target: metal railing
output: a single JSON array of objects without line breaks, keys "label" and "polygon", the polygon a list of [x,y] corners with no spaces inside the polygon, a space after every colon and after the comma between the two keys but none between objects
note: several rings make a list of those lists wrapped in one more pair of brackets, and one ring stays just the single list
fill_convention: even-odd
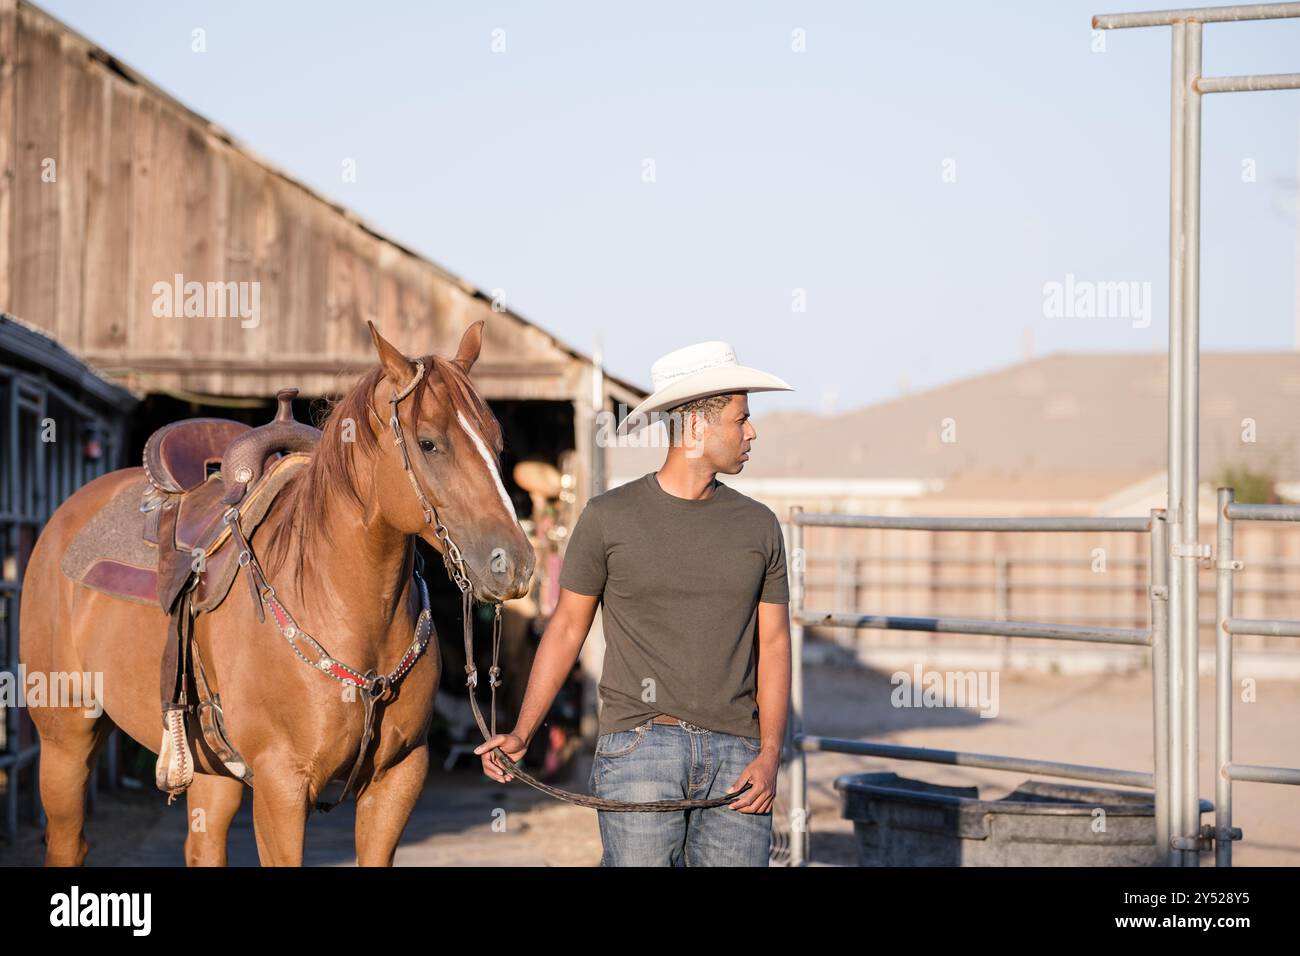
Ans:
[{"label": "metal railing", "polygon": [[[1186,795],[1181,784],[1188,776],[1195,781],[1196,752],[1185,748],[1196,736],[1184,732],[1189,700],[1188,688],[1196,684],[1184,678],[1182,657],[1171,657],[1168,636],[1168,528],[1164,509],[1153,509],[1149,517],[1104,517],[994,518],[865,516],[813,513],[796,506],[790,512],[792,679],[788,730],[791,753],[791,865],[805,865],[809,855],[810,824],[807,790],[807,752],[825,751],[1037,774],[1152,789],[1154,793],[1156,837],[1167,849],[1169,865],[1195,864],[1200,808],[1195,786]],[[803,642],[805,628],[815,626],[892,629],[985,634],[1145,646],[1152,649],[1154,770],[1149,772],[1073,764],[1039,759],[933,749],[828,737],[807,733],[804,724]],[[1151,625],[1144,629],[1086,626],[1041,622],[861,614],[805,609],[803,529],[808,526],[943,531],[1150,532],[1150,591]],[[1170,688],[1183,690],[1176,698]]]},{"label": "metal railing", "polygon": [[[48,376],[0,364],[0,675],[19,685],[19,615],[25,566],[30,550],[53,509],[81,485],[121,465],[125,440],[124,414],[57,386]],[[20,707],[0,704],[0,773],[5,777],[5,793],[0,814],[0,834],[12,844],[18,833],[20,793],[31,792],[32,819],[40,823],[41,805],[35,795],[40,749],[29,718]],[[101,446],[97,456],[86,455],[86,444],[92,440]],[[42,440],[47,424],[58,426],[55,432]],[[105,748],[106,758],[112,767],[114,748]],[[96,780],[92,773],[90,797],[94,799]],[[25,792],[20,785],[24,776],[31,782]]]},{"label": "metal railing", "polygon": [[[1300,74],[1207,77],[1202,74],[1204,24],[1251,20],[1300,18],[1300,2],[1194,8],[1100,15],[1092,18],[1095,31],[1166,26],[1171,30],[1169,281],[1169,364],[1167,434],[1167,509],[1170,537],[1168,555],[1170,670],[1189,668],[1194,676],[1198,657],[1198,563],[1210,556],[1210,543],[1199,541],[1199,445],[1202,99],[1208,94],[1300,89]],[[1197,696],[1197,680],[1186,681],[1187,712],[1174,722],[1173,731],[1187,736],[1171,750],[1171,757],[1185,749],[1188,758],[1172,783],[1181,794],[1170,805],[1176,832],[1181,832],[1179,813],[1196,814]],[[1185,865],[1198,865],[1198,852],[1214,832],[1174,837],[1174,847],[1184,852]],[[1175,672],[1175,685],[1183,688]]]},{"label": "metal railing", "polygon": [[1235,502],[1233,488],[1219,488],[1217,494],[1216,618],[1216,783],[1215,858],[1217,866],[1232,866],[1232,843],[1242,838],[1241,830],[1232,826],[1232,790],[1234,780],[1292,785],[1300,785],[1300,769],[1241,764],[1232,762],[1233,636],[1239,634],[1300,637],[1300,621],[1237,618],[1233,616],[1234,582],[1232,573],[1243,569],[1245,563],[1234,556],[1234,521],[1300,521],[1300,505],[1244,504]]}]

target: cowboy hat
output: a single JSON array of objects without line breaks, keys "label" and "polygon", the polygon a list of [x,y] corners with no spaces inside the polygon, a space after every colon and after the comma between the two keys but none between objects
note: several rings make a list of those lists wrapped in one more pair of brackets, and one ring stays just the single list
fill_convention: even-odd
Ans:
[{"label": "cowboy hat", "polygon": [[615,434],[627,435],[650,423],[651,415],[706,396],[736,392],[794,390],[790,385],[774,375],[738,364],[734,350],[729,343],[718,341],[708,341],[687,346],[664,355],[652,365],[651,372],[654,391],[619,424]]}]

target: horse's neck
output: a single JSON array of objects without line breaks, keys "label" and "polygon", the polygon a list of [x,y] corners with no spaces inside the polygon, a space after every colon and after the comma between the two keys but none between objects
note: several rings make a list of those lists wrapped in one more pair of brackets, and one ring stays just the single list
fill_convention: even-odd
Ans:
[{"label": "horse's neck", "polygon": [[[292,589],[301,608],[290,608],[305,628],[337,657],[353,654],[352,666],[385,668],[392,663],[386,659],[404,649],[410,643],[414,617],[411,604],[411,563],[413,559],[413,539],[375,520],[368,525],[354,503],[341,501],[328,512],[336,518],[331,525],[328,544],[292,540],[290,552],[292,556],[278,576],[286,581],[292,576],[291,561],[300,559],[309,563],[301,579],[301,589]],[[297,531],[286,528],[296,539]]]}]

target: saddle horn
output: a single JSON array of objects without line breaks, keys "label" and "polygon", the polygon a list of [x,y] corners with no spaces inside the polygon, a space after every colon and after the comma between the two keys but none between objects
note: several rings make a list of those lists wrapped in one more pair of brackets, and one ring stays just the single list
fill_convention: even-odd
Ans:
[{"label": "saddle horn", "polygon": [[295,420],[291,403],[298,393],[298,388],[283,388],[276,393],[278,408],[272,421],[243,434],[231,441],[222,457],[221,473],[228,490],[223,500],[226,505],[236,505],[242,500],[248,489],[261,480],[267,459],[271,454],[314,450],[321,436],[320,430]]}]

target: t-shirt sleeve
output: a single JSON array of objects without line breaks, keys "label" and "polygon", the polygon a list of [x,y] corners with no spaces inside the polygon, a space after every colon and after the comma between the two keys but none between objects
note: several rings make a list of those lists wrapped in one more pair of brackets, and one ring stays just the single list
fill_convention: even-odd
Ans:
[{"label": "t-shirt sleeve", "polygon": [[583,595],[598,596],[603,594],[607,572],[605,539],[600,512],[593,501],[589,501],[575,525],[567,544],[560,576],[560,587]]},{"label": "t-shirt sleeve", "polygon": [[771,541],[769,548],[768,561],[760,601],[768,603],[789,603],[789,597],[785,551],[783,533],[775,513],[771,517],[772,522]]}]

